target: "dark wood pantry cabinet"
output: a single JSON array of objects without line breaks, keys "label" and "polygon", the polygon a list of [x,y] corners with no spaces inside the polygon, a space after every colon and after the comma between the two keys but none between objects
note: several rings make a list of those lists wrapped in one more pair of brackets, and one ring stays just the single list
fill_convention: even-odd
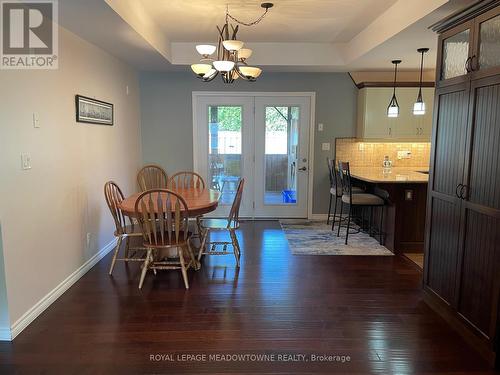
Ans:
[{"label": "dark wood pantry cabinet", "polygon": [[480,350],[491,363],[499,367],[500,325],[499,309],[500,285],[500,0],[479,2],[433,26],[439,34],[437,70],[432,142],[432,150],[427,209],[425,248],[424,286],[426,302],[438,312]]}]

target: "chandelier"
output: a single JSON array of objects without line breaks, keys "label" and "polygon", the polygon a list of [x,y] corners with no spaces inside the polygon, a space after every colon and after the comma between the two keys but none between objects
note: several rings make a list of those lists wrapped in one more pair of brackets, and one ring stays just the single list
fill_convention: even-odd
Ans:
[{"label": "chandelier", "polygon": [[[258,24],[265,16],[269,9],[273,7],[273,3],[262,3],[261,7],[265,9],[264,13],[255,21],[248,23],[243,22],[230,15],[228,8],[226,8],[225,25],[221,28],[217,26],[218,33],[219,33],[217,46],[213,45],[197,45],[196,50],[202,57],[199,63],[191,65],[191,68],[198,78],[205,82],[211,82],[219,73],[224,83],[233,83],[236,79],[241,78],[244,80],[254,82],[259,77],[262,72],[260,68],[247,65],[247,60],[252,54],[252,50],[248,48],[243,48],[244,42],[237,39],[237,33],[240,25],[247,26],[252,26]],[[230,19],[239,25],[235,26],[229,23]],[[216,58],[211,57],[216,51]]]}]

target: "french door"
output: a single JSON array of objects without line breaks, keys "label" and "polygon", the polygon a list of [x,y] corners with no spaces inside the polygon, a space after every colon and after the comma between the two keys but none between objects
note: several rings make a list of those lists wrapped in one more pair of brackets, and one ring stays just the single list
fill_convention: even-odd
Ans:
[{"label": "french door", "polygon": [[253,95],[249,93],[232,95],[198,93],[193,93],[194,141],[194,169],[205,178],[210,188],[220,190],[222,194],[220,204],[213,216],[226,216],[234,197],[238,179],[242,177],[246,179],[240,215],[244,217],[268,218],[281,217],[307,217],[308,210],[309,168],[309,136],[312,95],[284,94],[280,96],[265,94]]}]

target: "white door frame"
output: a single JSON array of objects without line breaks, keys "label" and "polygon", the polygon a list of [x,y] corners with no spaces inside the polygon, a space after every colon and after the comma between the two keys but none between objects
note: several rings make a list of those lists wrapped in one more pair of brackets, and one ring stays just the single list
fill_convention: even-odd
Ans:
[{"label": "white door frame", "polygon": [[314,159],[315,119],[315,110],[316,92],[270,92],[240,91],[236,92],[228,91],[193,91],[192,94],[193,136],[193,168],[196,173],[199,169],[197,161],[197,154],[200,146],[197,139],[197,117],[196,110],[199,97],[204,96],[244,96],[257,97],[274,96],[291,97],[295,96],[308,97],[310,98],[310,118],[309,141],[309,162],[308,187],[307,210],[308,219],[312,219],[313,215],[312,211],[313,205],[314,170]]}]

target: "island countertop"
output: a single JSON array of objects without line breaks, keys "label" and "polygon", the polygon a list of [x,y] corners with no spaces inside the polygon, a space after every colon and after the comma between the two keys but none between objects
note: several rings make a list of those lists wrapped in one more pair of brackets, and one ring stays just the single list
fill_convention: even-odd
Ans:
[{"label": "island countertop", "polygon": [[371,183],[428,183],[428,167],[394,167],[390,168],[376,167],[359,167],[351,166],[350,168],[351,176],[356,179]]}]

